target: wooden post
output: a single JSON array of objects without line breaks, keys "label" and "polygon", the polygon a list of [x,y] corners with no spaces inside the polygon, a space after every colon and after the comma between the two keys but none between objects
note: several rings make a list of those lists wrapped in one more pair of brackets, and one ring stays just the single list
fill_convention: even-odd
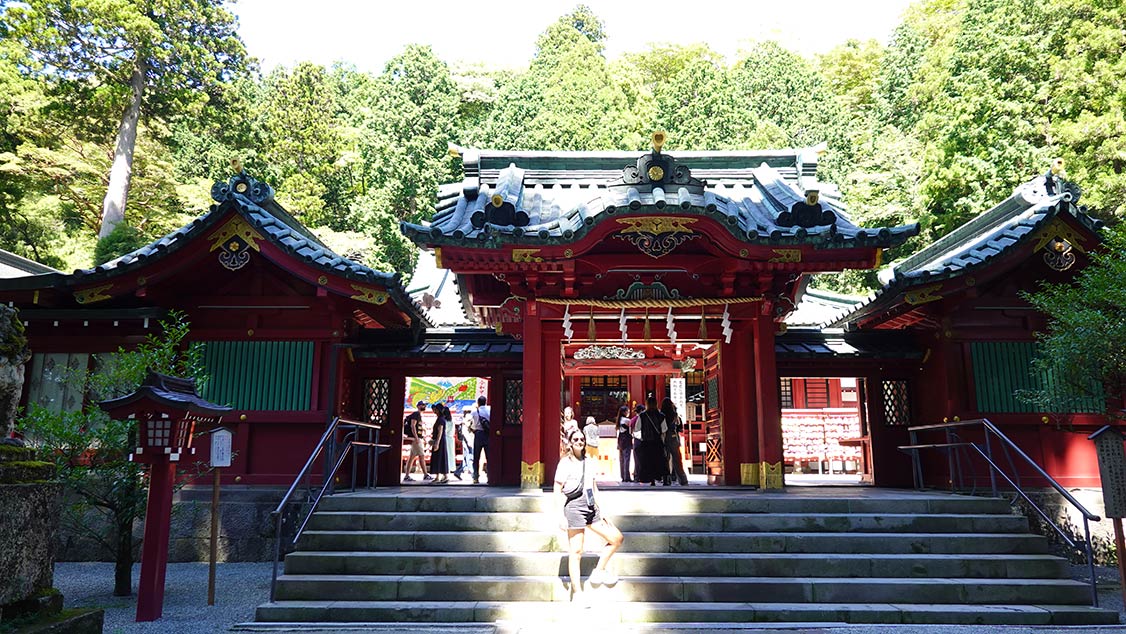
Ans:
[{"label": "wooden post", "polygon": [[152,462],[142,553],[141,570],[138,594],[136,621],[140,622],[155,621],[161,617],[167,564],[170,522],[175,472],[175,463],[171,462],[163,455]]},{"label": "wooden post", "polygon": [[208,606],[215,605],[216,572],[218,543],[218,530],[220,487],[221,467],[215,467],[214,474],[211,507],[211,522],[208,590]]}]

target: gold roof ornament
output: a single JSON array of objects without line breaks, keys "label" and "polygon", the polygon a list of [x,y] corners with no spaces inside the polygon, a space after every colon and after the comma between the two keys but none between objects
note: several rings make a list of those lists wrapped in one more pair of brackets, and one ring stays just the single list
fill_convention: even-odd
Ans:
[{"label": "gold roof ornament", "polygon": [[667,135],[664,131],[655,131],[652,135],[652,145],[654,153],[660,154],[663,146],[665,144]]}]

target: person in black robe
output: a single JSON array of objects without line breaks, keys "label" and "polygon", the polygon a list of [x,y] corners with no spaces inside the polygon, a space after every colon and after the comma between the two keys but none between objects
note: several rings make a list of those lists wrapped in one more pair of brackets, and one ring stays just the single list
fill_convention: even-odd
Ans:
[{"label": "person in black robe", "polygon": [[635,457],[638,461],[637,481],[643,483],[647,482],[654,486],[658,480],[662,480],[668,472],[668,462],[666,458],[664,441],[666,430],[666,425],[664,417],[659,411],[655,397],[650,395],[645,411],[640,415],[638,423],[641,430],[641,440]]},{"label": "person in black robe", "polygon": [[449,410],[444,404],[434,403],[431,408],[435,413],[436,419],[432,429],[430,471],[435,476],[434,484],[443,484],[448,482],[448,474],[449,470],[447,453],[445,428],[452,423],[452,417]]}]

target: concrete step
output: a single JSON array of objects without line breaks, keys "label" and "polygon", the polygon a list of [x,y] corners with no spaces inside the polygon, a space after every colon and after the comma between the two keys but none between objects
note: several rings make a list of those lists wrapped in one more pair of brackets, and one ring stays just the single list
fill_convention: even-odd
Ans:
[{"label": "concrete step", "polygon": [[[948,604],[1026,604],[1047,603],[1079,605],[1089,601],[1089,585],[1069,579],[971,579],[951,579],[760,577],[732,577],[644,576],[623,578],[615,587],[597,590],[601,596],[610,602],[734,602],[749,597],[769,597],[776,602],[799,603],[852,603],[893,602]],[[569,582],[558,576],[312,575],[284,575],[279,578],[275,597],[279,600],[315,600],[331,597],[341,601],[512,601],[566,601],[570,596]]]},{"label": "concrete step", "polygon": [[583,610],[568,602],[438,601],[280,601],[259,606],[255,615],[258,622],[304,623],[311,627],[318,623],[402,623],[507,622],[531,626],[537,623],[575,622],[576,618],[587,624],[642,623],[785,623],[917,624],[1041,625],[1106,625],[1118,623],[1118,612],[1085,606],[1049,604],[1025,605],[986,604],[965,605],[892,603],[752,603],[748,602],[682,603],[608,603],[595,595],[592,608]]},{"label": "concrete step", "polygon": [[[601,492],[602,504],[608,512],[623,514],[653,514],[654,509],[660,509],[661,514],[726,513],[743,514],[788,513],[824,514],[841,513],[912,514],[1009,514],[1012,510],[1005,499],[952,495],[923,495],[910,492],[892,492],[876,497],[850,497],[845,493],[838,497],[804,495],[798,492],[766,493],[751,491],[705,491],[686,496],[683,489],[606,490]],[[555,509],[553,497],[538,492],[519,495],[492,495],[484,490],[479,496],[432,495],[354,493],[334,495],[323,499],[319,508],[325,511],[466,513],[471,512],[499,512],[536,513]]]},{"label": "concrete step", "polygon": [[[1027,519],[1023,516],[1007,514],[903,514],[840,513],[814,514],[801,513],[747,514],[700,513],[680,515],[666,514],[606,514],[623,532],[650,531],[679,532],[844,532],[1016,533],[1029,531]],[[316,530],[421,531],[547,531],[555,529],[558,519],[555,513],[471,512],[458,513],[438,512],[394,512],[320,511],[313,516],[308,528]]]},{"label": "concrete step", "polygon": [[[932,534],[928,533],[875,533],[707,532],[629,532],[622,552],[731,553],[789,553],[982,554],[1016,553],[1041,554],[1049,552],[1047,541],[1041,536],[1029,534],[967,533]],[[415,551],[439,553],[456,552],[562,552],[565,548],[566,537],[559,531],[538,533],[521,531],[493,532],[435,532],[343,530],[333,531],[307,530],[297,546],[303,551]]]},{"label": "concrete step", "polygon": [[[1068,577],[1066,560],[1050,555],[1000,555],[840,554],[829,557],[823,553],[733,553],[701,554],[677,553],[619,553],[614,559],[616,570],[624,576],[654,575],[658,576],[841,577],[965,578],[1054,579]],[[299,552],[286,556],[285,574],[414,575],[503,575],[532,576],[567,575],[568,556],[564,553],[388,552]],[[593,568],[598,555],[588,553],[583,559],[584,576]]]}]

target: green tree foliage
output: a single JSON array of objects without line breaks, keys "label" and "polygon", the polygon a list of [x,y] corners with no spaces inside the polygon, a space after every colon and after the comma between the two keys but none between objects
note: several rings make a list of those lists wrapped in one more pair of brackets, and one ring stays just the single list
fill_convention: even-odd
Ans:
[{"label": "green tree foliage", "polygon": [[1126,226],[1120,225],[1106,234],[1103,248],[1092,255],[1092,263],[1082,270],[1071,284],[1047,284],[1026,298],[1049,318],[1048,331],[1040,336],[1041,349],[1034,363],[1045,375],[1053,376],[1061,384],[1033,395],[1033,400],[1045,411],[1078,411],[1074,404],[1092,398],[1099,402],[1120,402],[1126,386],[1126,299]]},{"label": "green tree foliage", "polygon": [[114,157],[104,197],[99,236],[106,236],[124,217],[130,188],[138,133],[142,121],[166,121],[170,116],[193,107],[213,84],[224,82],[245,67],[245,51],[236,33],[237,22],[219,0],[179,0],[171,3],[152,0],[30,0],[9,6],[5,12],[13,37],[29,50],[28,70],[50,86],[68,106],[85,111],[96,109],[91,132],[103,134],[117,112]]},{"label": "green tree foliage", "polygon": [[537,51],[528,71],[504,86],[493,110],[480,128],[467,132],[468,142],[478,145],[516,149],[563,150],[629,149],[641,147],[648,134],[637,127],[639,122],[628,111],[628,100],[621,86],[616,83],[602,52],[601,40],[593,41],[603,32],[600,23],[596,28],[580,7],[573,13],[562,17],[542,34],[537,41]]},{"label": "green tree foliage", "polygon": [[[68,531],[88,538],[99,545],[116,561],[114,591],[115,596],[131,595],[131,573],[135,546],[133,536],[134,522],[144,515],[146,496],[144,475],[140,465],[127,459],[137,443],[134,421],[110,419],[98,406],[96,402],[129,393],[139,386],[149,368],[162,373],[204,380],[202,354],[199,345],[185,346],[190,327],[182,313],[172,313],[161,323],[157,334],[151,334],[133,350],[119,349],[116,354],[97,355],[98,371],[59,377],[60,381],[78,383],[89,397],[81,410],[61,413],[32,403],[16,427],[38,451],[41,459],[54,462],[63,485],[76,501],[64,509],[62,520]],[[102,528],[108,525],[111,530],[107,535]]]}]

